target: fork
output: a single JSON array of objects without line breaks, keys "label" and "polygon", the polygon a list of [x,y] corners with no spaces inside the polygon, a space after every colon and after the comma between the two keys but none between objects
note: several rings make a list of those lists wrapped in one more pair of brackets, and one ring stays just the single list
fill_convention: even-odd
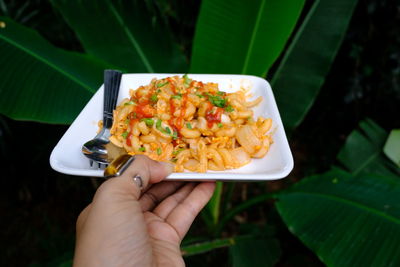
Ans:
[{"label": "fork", "polygon": [[110,132],[111,127],[113,123],[113,110],[115,109],[118,96],[119,90],[122,74],[122,72],[115,70],[104,70],[104,87],[103,110],[103,126],[100,132],[91,140],[82,145],[82,150],[83,154],[89,159],[90,166],[93,167],[94,163],[97,163],[97,168],[102,169],[107,166],[110,161],[107,150],[106,146],[109,142]]}]

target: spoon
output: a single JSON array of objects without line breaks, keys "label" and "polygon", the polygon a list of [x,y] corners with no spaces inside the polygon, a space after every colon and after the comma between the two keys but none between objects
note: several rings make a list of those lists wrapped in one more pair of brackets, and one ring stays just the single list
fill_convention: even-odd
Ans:
[{"label": "spoon", "polygon": [[82,147],[82,151],[85,156],[89,158],[90,162],[90,166],[93,166],[93,162],[97,162],[99,168],[103,167],[109,163],[110,161],[107,148],[106,146],[109,142],[110,132],[111,127],[113,123],[113,110],[115,109],[118,96],[119,90],[122,74],[122,72],[114,70],[104,70],[104,89],[103,112],[103,126],[100,132],[91,140],[85,143]]}]

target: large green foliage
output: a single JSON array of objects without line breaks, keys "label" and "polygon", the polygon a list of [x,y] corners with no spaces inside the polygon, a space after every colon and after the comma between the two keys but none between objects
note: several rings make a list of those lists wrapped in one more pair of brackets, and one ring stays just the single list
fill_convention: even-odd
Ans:
[{"label": "large green foliage", "polygon": [[53,46],[33,30],[22,26],[5,17],[0,17],[0,21],[4,23],[6,27],[0,28],[0,64],[2,68],[0,83],[0,112],[13,118],[54,123],[71,123],[82,107],[101,84],[103,70],[107,65],[87,55],[62,50]]},{"label": "large green foliage", "polygon": [[177,44],[173,41],[169,30],[161,20],[153,21],[156,17],[152,15],[145,1],[129,1],[93,0],[89,1],[63,0],[51,0],[56,8],[63,16],[69,25],[73,28],[84,48],[88,53],[114,65],[115,67],[128,72],[144,73],[149,72],[169,73],[170,72],[186,72],[185,60],[181,51],[179,51]]},{"label": "large green foliage", "polygon": [[[0,112],[12,118],[52,123],[70,123],[102,82],[102,73],[105,68],[117,68],[127,72],[182,72],[250,74],[272,78],[272,86],[286,129],[293,130],[300,124],[312,105],[323,83],[343,39],[357,0],[330,1],[326,0],[309,1],[305,11],[304,0],[286,0],[282,1],[262,0],[253,1],[203,0],[195,29],[189,65],[171,35],[171,29],[149,10],[149,1],[83,1],[51,0],[52,4],[75,33],[85,52],[77,53],[57,48],[32,29],[19,25],[9,18],[1,17],[0,36],[0,62],[3,67],[0,83]],[[281,254],[279,241],[264,230],[221,239],[221,232],[229,221],[241,212],[276,196],[278,211],[287,227],[328,266],[394,266],[400,264],[400,201],[399,169],[381,152],[389,134],[368,118],[349,135],[337,158],[337,164],[328,172],[307,177],[286,191],[277,194],[265,193],[250,198],[229,209],[227,203],[233,190],[233,183],[224,188],[221,182],[204,215],[212,240],[202,240],[182,247],[187,255],[193,255],[228,246],[233,266],[262,264],[270,266],[277,262]],[[392,152],[393,159],[398,162],[398,154]]]},{"label": "large green foliage", "polygon": [[342,170],[336,167],[326,173],[306,178],[287,191],[279,194],[277,205],[278,210],[289,229],[317,254],[320,259],[329,266],[396,266],[400,264],[400,172],[383,154],[383,145],[388,134],[371,120],[366,120],[360,123],[360,128],[351,133],[338,156],[338,160],[348,171]]},{"label": "large green foliage", "polygon": [[277,69],[272,79],[271,85],[275,95],[278,106],[282,111],[281,116],[286,128],[290,131],[297,127],[301,122],[311,107],[322,85],[339,48],[341,44],[356,4],[358,0],[341,0],[333,1],[315,0],[312,5],[304,20],[300,26]]},{"label": "large green foliage", "polygon": [[231,1],[221,0],[203,0],[196,28],[192,53],[190,72],[197,73],[251,74],[264,77],[282,51],[295,25],[305,0],[285,0],[281,1],[267,0],[260,0],[249,2],[238,0]]},{"label": "large green foliage", "polygon": [[[202,0],[194,35],[190,63],[190,71],[200,73],[218,73],[251,74],[265,77],[268,72],[272,79],[272,84],[285,126],[289,131],[300,124],[313,102],[321,86],[339,47],[351,16],[356,0],[346,1],[333,1],[322,0],[314,1],[309,9],[303,11],[304,21],[298,22],[305,0],[289,0],[281,1],[261,0],[254,2],[220,0],[214,1]],[[75,33],[88,56],[84,55],[64,56],[73,54],[55,47],[36,34],[34,38],[20,38],[19,42],[5,42],[10,37],[27,36],[25,29],[5,18],[1,20],[16,26],[0,29],[0,40],[8,46],[3,49],[20,51],[23,46],[37,59],[42,58],[51,63],[51,68],[56,70],[61,69],[68,74],[68,79],[82,84],[89,80],[91,82],[83,86],[92,93],[101,83],[101,68],[110,67],[120,69],[127,72],[187,72],[187,65],[182,52],[172,36],[171,30],[157,12],[152,12],[153,1],[81,1],[51,0],[52,5],[63,17]],[[15,91],[20,96],[0,110],[3,114],[16,119],[25,119],[53,123],[69,123],[92,94],[70,86],[65,82],[47,83],[42,80],[40,73],[46,70],[46,63],[35,67],[35,72],[16,63],[21,68],[4,70],[6,76],[17,73],[24,77],[30,77],[30,83],[22,83],[7,78],[8,82],[1,94],[15,96]],[[53,92],[55,87],[60,91],[69,91],[61,97],[48,93],[45,101],[36,99],[45,92]],[[8,52],[7,63],[18,62],[18,55]],[[272,75],[269,71],[274,63],[278,66],[276,73]],[[61,112],[54,112],[54,107],[70,106]],[[78,68],[70,63],[79,57]],[[287,40],[292,40],[286,50]],[[20,114],[14,110],[23,111],[25,115]],[[43,87],[32,86],[40,83]],[[282,56],[281,62],[276,60]],[[64,70],[66,65],[69,70]]]}]

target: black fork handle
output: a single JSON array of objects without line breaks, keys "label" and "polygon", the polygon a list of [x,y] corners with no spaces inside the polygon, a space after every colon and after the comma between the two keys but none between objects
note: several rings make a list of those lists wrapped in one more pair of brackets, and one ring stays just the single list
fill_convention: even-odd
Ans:
[{"label": "black fork handle", "polygon": [[122,74],[122,72],[115,70],[104,70],[104,97],[103,104],[104,108],[103,115],[103,127],[108,129],[112,127],[113,121],[113,111],[116,107],[117,100],[119,91]]}]

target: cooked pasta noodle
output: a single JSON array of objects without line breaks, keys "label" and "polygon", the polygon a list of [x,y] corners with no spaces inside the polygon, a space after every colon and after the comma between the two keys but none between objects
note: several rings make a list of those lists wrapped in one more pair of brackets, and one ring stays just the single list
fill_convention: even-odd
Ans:
[{"label": "cooked pasta noodle", "polygon": [[155,160],[168,161],[175,163],[175,171],[180,172],[187,170],[194,172],[205,172],[209,170],[219,171],[241,167],[249,163],[252,158],[265,157],[273,141],[271,131],[272,119],[260,117],[254,120],[252,107],[257,106],[262,100],[262,96],[248,102],[246,92],[240,90],[232,93],[227,93],[219,90],[217,83],[205,83],[191,79],[186,75],[151,80],[150,84],[138,88],[129,92],[130,97],[125,99],[116,107],[110,140],[112,144],[124,150],[129,154],[144,154]]}]

